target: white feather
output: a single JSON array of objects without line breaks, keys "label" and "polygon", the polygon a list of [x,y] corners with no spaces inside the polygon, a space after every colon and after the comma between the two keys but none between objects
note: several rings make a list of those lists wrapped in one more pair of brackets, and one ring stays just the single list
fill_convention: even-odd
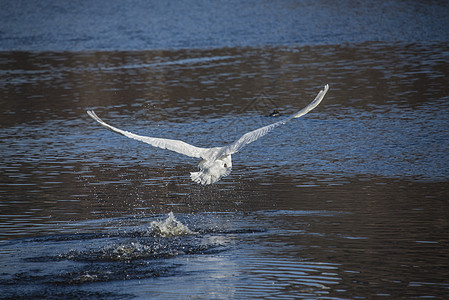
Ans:
[{"label": "white feather", "polygon": [[103,126],[110,130],[128,137],[148,144],[158,148],[167,149],[188,156],[202,159],[199,164],[199,172],[191,172],[191,179],[195,182],[204,185],[208,185],[217,182],[222,178],[230,174],[232,167],[231,155],[239,151],[245,146],[255,141],[268,133],[277,127],[284,124],[293,119],[298,118],[308,113],[320,104],[328,90],[330,86],[326,85],[318,94],[314,100],[306,107],[286,118],[280,121],[263,127],[244,134],[238,139],[227,146],[210,148],[203,148],[194,146],[182,141],[178,140],[159,138],[138,135],[133,133],[116,128],[106,123],[97,116],[94,111],[87,111],[87,114]]}]

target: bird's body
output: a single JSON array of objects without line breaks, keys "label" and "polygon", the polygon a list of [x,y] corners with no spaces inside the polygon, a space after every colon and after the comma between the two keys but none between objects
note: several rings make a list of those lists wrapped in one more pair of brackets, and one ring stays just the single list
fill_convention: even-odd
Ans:
[{"label": "bird's body", "polygon": [[200,171],[196,172],[191,172],[191,179],[195,182],[200,184],[207,185],[219,181],[223,177],[227,176],[231,173],[232,165],[231,154],[220,157],[220,158],[213,160],[202,159],[198,166]]},{"label": "bird's body", "polygon": [[156,147],[169,150],[192,157],[201,158],[198,172],[191,172],[191,179],[198,184],[207,185],[217,182],[222,178],[230,174],[232,167],[231,155],[237,152],[246,145],[265,135],[277,127],[286,123],[294,118],[298,118],[306,114],[316,107],[323,99],[329,88],[327,84],[318,94],[314,100],[306,107],[292,115],[280,121],[249,132],[245,134],[234,142],[228,145],[222,147],[204,148],[194,146],[179,140],[166,139],[143,136],[119,129],[108,124],[103,121],[96,115],[94,111],[87,111],[88,115],[105,127],[110,130],[130,138],[141,141]]}]

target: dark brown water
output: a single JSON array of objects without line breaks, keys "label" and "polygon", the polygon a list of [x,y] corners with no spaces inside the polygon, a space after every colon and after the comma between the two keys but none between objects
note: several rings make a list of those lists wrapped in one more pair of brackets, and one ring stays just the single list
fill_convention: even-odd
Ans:
[{"label": "dark brown water", "polygon": [[[236,48],[202,50],[55,53],[1,52],[0,183],[0,287],[3,298],[56,298],[61,297],[100,298],[222,298],[399,299],[423,298],[444,299],[449,295],[449,202],[449,131],[449,90],[447,85],[449,50],[446,44],[365,43],[343,46]],[[133,141],[105,130],[86,115],[85,110],[94,109],[104,120],[120,128],[142,134],[178,139],[203,147],[223,145],[250,130],[279,119],[266,116],[276,108],[286,115],[306,105],[326,82],[331,87],[322,105],[305,117],[290,123],[235,154],[232,174],[214,186],[200,187],[189,180],[189,172],[195,170],[197,161]],[[188,227],[188,231],[177,232],[163,221]],[[163,235],[154,224],[166,226],[171,235]],[[175,220],[166,215],[173,211]]]}]

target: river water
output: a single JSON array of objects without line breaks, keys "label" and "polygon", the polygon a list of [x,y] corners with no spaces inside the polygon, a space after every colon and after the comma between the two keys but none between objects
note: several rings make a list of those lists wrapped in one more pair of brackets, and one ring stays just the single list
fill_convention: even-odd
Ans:
[{"label": "river water", "polygon": [[[240,32],[229,34],[238,40],[232,44],[223,36],[207,43],[198,36],[188,48],[180,37],[169,45],[150,45],[148,50],[127,42],[128,47],[102,47],[101,40],[89,40],[77,51],[64,51],[70,39],[61,38],[53,50],[40,46],[49,35],[21,41],[19,33],[9,30],[16,38],[3,39],[10,50],[24,50],[0,52],[0,287],[2,299],[58,298],[125,299],[141,298],[162,299],[246,299],[250,298],[279,299],[410,299],[417,298],[446,299],[449,294],[449,132],[448,41],[393,40],[387,35],[379,42],[370,30],[362,40],[338,43],[331,37],[324,43],[292,40],[293,31],[277,37],[277,42],[261,39],[256,43]],[[292,121],[233,155],[233,172],[215,185],[203,187],[191,182],[188,173],[196,170],[197,160],[131,140],[103,129],[84,112],[91,108],[107,122],[119,128],[144,135],[180,139],[201,147],[222,146],[248,131],[276,121],[308,104],[327,82],[331,88],[320,106],[303,118]],[[281,117],[268,116],[274,109],[280,110]],[[426,7],[438,15],[435,5]],[[357,19],[358,24],[369,21]]]}]

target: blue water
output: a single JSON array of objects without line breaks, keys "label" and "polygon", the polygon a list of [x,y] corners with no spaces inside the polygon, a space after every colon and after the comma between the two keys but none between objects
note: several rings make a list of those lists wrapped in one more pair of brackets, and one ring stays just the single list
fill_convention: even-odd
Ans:
[{"label": "blue water", "polygon": [[34,4],[24,0],[2,1],[2,10],[0,14],[0,50],[56,51],[182,49],[235,47],[257,47],[269,45],[305,45],[355,43],[370,41],[403,42],[409,43],[433,41],[445,42],[449,41],[449,22],[447,17],[449,5],[446,1],[353,1],[349,0],[341,1],[210,1],[110,1],[106,4],[96,1],[70,1],[70,3],[49,1],[40,1]]},{"label": "blue water", "polygon": [[[2,1],[0,23],[0,298],[165,299],[193,298],[208,299],[323,299],[422,298],[445,299],[449,293],[448,216],[449,208],[449,89],[448,4],[443,1],[380,1],[373,3],[367,1],[193,2],[112,1],[98,2]],[[306,116],[286,124],[233,156],[233,172],[214,186],[202,187],[190,181],[189,172],[195,171],[198,161],[172,152],[157,149],[109,132],[89,118],[85,111],[90,108],[111,125],[143,135],[180,139],[198,146],[211,147],[231,142],[246,132],[279,120],[268,115],[277,108],[283,117],[308,104],[326,82],[331,87],[322,104]]]}]

